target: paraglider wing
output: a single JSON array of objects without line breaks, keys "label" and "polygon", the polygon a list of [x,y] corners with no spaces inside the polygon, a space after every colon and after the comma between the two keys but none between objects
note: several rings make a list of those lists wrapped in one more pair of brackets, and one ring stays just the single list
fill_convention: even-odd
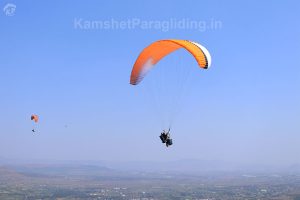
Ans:
[{"label": "paraglider wing", "polygon": [[151,44],[142,51],[138,57],[133,67],[130,78],[130,84],[135,85],[139,84],[150,69],[163,58],[169,54],[181,48],[183,48],[190,52],[196,60],[199,66],[200,67],[206,69],[210,67],[211,61],[211,57],[207,49],[199,44],[198,43],[186,40],[179,40],[171,39],[169,40],[160,40],[155,42]]},{"label": "paraglider wing", "polygon": [[39,119],[38,115],[33,114],[32,116],[31,114],[31,120],[32,120],[36,123],[37,123]]}]

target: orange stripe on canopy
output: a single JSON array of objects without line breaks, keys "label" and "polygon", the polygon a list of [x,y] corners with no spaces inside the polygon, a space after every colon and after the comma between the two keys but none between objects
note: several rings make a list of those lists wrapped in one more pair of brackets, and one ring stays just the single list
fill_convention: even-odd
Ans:
[{"label": "orange stripe on canopy", "polygon": [[190,52],[196,60],[199,66],[200,67],[206,69],[210,66],[211,58],[209,53],[206,48],[195,42],[190,41],[186,40],[181,40],[172,39],[168,40],[160,40],[155,42],[151,44],[142,51],[138,57],[133,67],[130,78],[130,84],[135,85],[142,81],[143,78],[150,69],[163,58],[169,54],[181,48],[183,48]]}]

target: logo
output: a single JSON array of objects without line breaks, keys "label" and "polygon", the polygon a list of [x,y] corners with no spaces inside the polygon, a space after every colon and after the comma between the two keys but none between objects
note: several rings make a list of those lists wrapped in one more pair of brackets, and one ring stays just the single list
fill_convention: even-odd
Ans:
[{"label": "logo", "polygon": [[14,16],[15,14],[16,9],[16,5],[14,4],[9,3],[5,5],[3,9],[4,12],[6,16]]}]

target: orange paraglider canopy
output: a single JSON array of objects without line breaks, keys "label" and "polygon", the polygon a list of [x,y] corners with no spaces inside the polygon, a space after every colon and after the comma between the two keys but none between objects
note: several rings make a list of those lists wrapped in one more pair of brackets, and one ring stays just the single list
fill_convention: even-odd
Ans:
[{"label": "orange paraglider canopy", "polygon": [[169,54],[181,48],[186,49],[195,59],[200,67],[206,69],[210,66],[211,62],[211,57],[207,49],[198,43],[186,40],[168,39],[170,40],[160,40],[155,42],[151,44],[142,51],[136,61],[133,67],[130,78],[130,84],[137,85],[143,78],[150,69],[163,58]]},{"label": "orange paraglider canopy", "polygon": [[38,115],[33,114],[32,116],[31,114],[31,120],[32,120],[37,123],[39,119]]}]

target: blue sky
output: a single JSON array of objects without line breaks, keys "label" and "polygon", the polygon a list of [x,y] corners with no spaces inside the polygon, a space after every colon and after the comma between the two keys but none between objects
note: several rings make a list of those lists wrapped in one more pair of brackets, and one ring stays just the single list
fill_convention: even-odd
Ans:
[{"label": "blue sky", "polygon": [[[0,157],[19,159],[94,160],[171,160],[191,158],[249,163],[285,164],[300,162],[298,154],[300,150],[299,122],[300,104],[300,71],[299,66],[300,36],[298,1],[254,1],[248,2],[232,1],[147,1],[6,1],[1,0],[0,29],[0,51],[1,55],[0,70],[0,126]],[[146,103],[147,97],[140,89],[129,86],[129,76],[135,60],[142,49],[156,40],[169,38],[186,39],[199,42],[209,50],[212,56],[212,67],[206,72],[199,71],[199,79],[193,76],[189,96],[185,99],[186,105],[178,117],[173,132],[175,146],[169,149],[163,147],[158,138],[160,128],[150,105]],[[141,27],[118,29],[77,29],[74,24],[79,19],[90,21],[126,21],[136,19],[147,21],[193,20],[208,23],[217,21],[221,26],[205,30],[191,29],[171,29],[166,31],[154,28],[142,29]],[[30,132],[32,125],[29,118],[32,113],[40,114],[39,134],[34,135]],[[2,9],[8,2],[16,5],[14,16],[7,16]]]}]

